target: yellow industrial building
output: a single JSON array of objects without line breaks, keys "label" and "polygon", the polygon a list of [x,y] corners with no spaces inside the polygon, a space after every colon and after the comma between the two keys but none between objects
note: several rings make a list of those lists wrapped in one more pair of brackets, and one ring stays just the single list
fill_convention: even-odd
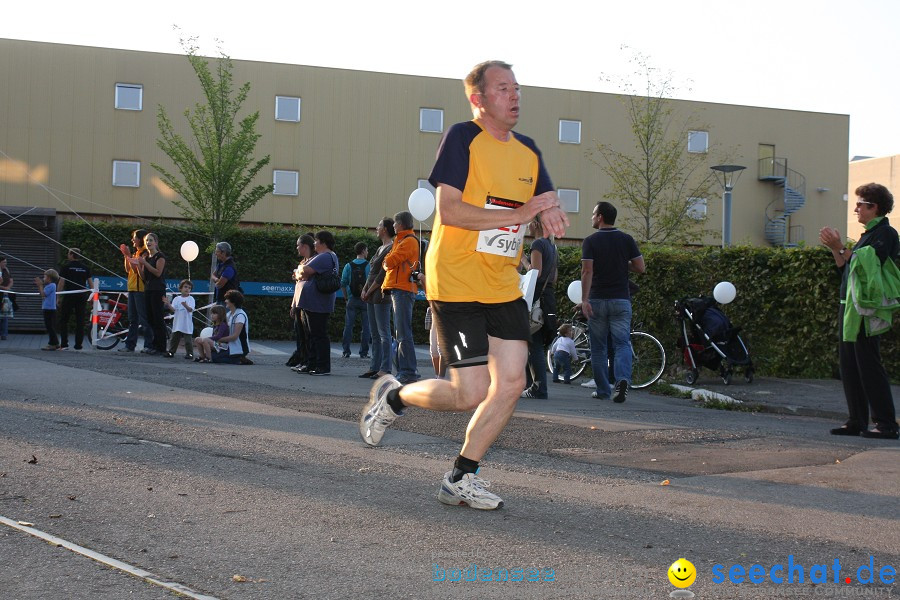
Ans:
[{"label": "yellow industrial building", "polygon": [[[172,165],[158,147],[157,109],[161,104],[185,137],[190,134],[182,113],[204,99],[186,56],[178,55],[0,39],[0,207],[35,207],[65,216],[180,218],[171,192],[150,164]],[[409,192],[426,183],[442,133],[453,123],[472,118],[461,82],[469,65],[461,67],[460,80],[234,60],[234,82],[252,84],[245,111],[259,111],[257,157],[271,155],[271,163],[260,173],[259,183],[275,183],[275,190],[245,215],[245,222],[372,228],[380,217],[405,209]],[[849,116],[843,115],[675,100],[671,103],[679,119],[694,115],[699,126],[684,139],[685,151],[708,155],[709,167],[717,163],[714,147],[728,150],[730,162],[747,167],[733,191],[733,243],[757,245],[816,244],[821,226],[842,226],[847,220]],[[523,81],[522,117],[516,130],[535,139],[572,222],[567,238],[572,242],[589,235],[591,210],[610,188],[609,178],[589,157],[598,140],[624,152],[635,146],[621,98],[613,94],[532,87]],[[714,187],[711,197],[694,199],[693,214],[708,217],[707,233],[694,241],[699,244],[721,244],[722,188]]]}]

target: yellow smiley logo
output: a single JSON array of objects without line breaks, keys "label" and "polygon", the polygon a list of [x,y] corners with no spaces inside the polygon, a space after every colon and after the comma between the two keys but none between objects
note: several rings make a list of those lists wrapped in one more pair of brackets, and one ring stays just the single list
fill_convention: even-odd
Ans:
[{"label": "yellow smiley logo", "polygon": [[669,567],[667,572],[669,580],[674,587],[683,588],[687,588],[695,581],[697,573],[693,564],[684,558],[680,558]]}]

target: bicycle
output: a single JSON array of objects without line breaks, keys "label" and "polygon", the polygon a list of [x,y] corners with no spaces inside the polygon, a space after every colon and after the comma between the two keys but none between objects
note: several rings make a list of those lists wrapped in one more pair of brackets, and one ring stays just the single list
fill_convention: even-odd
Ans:
[{"label": "bicycle", "polygon": [[[97,312],[97,339],[95,344],[92,339],[93,326],[89,327],[87,332],[89,343],[101,350],[109,350],[113,348],[123,339],[127,336],[129,327],[127,319],[127,297],[123,300],[124,293],[116,293],[115,299],[111,299],[107,296],[100,295],[101,306],[106,302],[105,307]],[[167,322],[166,327],[167,340],[171,335],[171,325]]]},{"label": "bicycle", "polygon": [[[633,355],[632,378],[631,389],[638,389],[646,388],[659,380],[665,370],[666,360],[665,350],[661,342],[652,335],[648,333],[640,331],[633,327],[630,336]],[[576,355],[572,360],[572,379],[578,378],[591,363],[591,354],[588,325],[584,319],[574,315],[571,319],[561,321],[560,325],[567,323],[573,327],[573,338],[576,348]],[[552,372],[553,359],[549,347],[546,354],[548,371]],[[612,369],[611,359],[608,366]]]}]

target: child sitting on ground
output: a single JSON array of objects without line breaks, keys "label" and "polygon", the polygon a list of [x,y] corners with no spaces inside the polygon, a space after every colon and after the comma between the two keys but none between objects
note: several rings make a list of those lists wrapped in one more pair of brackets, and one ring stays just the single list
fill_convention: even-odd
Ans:
[{"label": "child sitting on ground", "polygon": [[[218,305],[211,307],[213,335],[208,338],[198,337],[193,340],[196,347],[196,355],[195,362],[210,363],[214,349],[221,349],[217,341],[229,334],[229,329],[226,320],[226,311],[224,306]],[[222,347],[227,348],[227,343]]]},{"label": "child sitting on ground", "polygon": [[164,355],[169,358],[173,357],[183,336],[185,347],[185,359],[193,359],[193,345],[192,341],[193,327],[192,315],[195,305],[195,299],[189,295],[193,287],[190,280],[184,278],[179,285],[180,295],[174,298],[171,303],[167,303],[167,308],[174,312],[171,337],[168,350]]},{"label": "child sitting on ground", "polygon": [[576,357],[577,351],[572,337],[574,329],[571,324],[563,324],[558,331],[559,335],[551,347],[551,353],[553,357],[553,383],[560,383],[559,375],[562,370],[565,384],[570,384],[572,358]]}]

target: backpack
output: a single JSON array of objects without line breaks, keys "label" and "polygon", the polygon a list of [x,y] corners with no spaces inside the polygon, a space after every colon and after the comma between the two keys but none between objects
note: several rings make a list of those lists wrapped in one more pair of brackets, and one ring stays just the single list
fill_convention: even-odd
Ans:
[{"label": "backpack", "polygon": [[351,262],[350,265],[350,284],[349,286],[351,295],[355,297],[359,297],[367,280],[365,271],[367,266],[366,262],[359,263]]}]

